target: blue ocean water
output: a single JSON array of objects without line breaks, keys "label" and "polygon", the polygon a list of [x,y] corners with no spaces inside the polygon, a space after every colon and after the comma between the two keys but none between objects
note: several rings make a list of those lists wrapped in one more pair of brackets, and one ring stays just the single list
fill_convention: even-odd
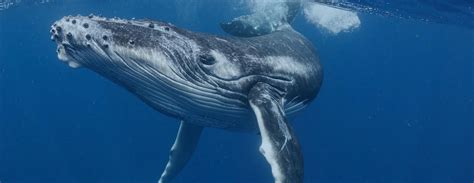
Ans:
[{"label": "blue ocean water", "polygon": [[[320,55],[325,74],[322,90],[315,101],[301,114],[291,121],[301,143],[305,160],[305,183],[468,183],[474,180],[474,30],[468,25],[446,22],[427,22],[368,13],[358,13],[362,24],[357,29],[335,35],[314,27],[300,15],[292,25],[314,43]],[[70,14],[100,14],[108,17],[160,19],[191,30],[224,35],[217,24],[242,14],[245,10],[241,2],[233,1],[140,0],[136,1],[117,0],[111,1],[74,0],[46,3],[25,3],[0,11],[0,183],[54,182],[87,183],[120,182],[156,182],[168,159],[168,153],[178,129],[178,121],[154,111],[122,88],[86,69],[71,69],[56,58],[56,45],[49,40],[50,25],[57,19]],[[206,128],[197,150],[190,162],[174,182],[189,183],[256,183],[273,181],[269,167],[258,151],[261,139],[254,134],[238,133]]]}]

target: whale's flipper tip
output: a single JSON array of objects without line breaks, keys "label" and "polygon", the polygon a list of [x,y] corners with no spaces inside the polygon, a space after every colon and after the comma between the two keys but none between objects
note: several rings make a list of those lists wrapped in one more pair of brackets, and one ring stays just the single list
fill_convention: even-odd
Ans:
[{"label": "whale's flipper tip", "polygon": [[174,143],[170,151],[169,160],[158,182],[159,183],[168,183],[172,181],[184,167],[190,159],[196,148],[202,131],[204,127],[194,125],[188,122],[182,121],[176,138]]},{"label": "whale's flipper tip", "polygon": [[249,91],[249,103],[256,117],[261,135],[262,143],[260,147],[260,151],[270,165],[276,183],[303,183],[304,171],[303,159],[300,146],[294,133],[286,118],[285,113],[282,107],[281,96],[283,92],[266,83],[258,83]]}]

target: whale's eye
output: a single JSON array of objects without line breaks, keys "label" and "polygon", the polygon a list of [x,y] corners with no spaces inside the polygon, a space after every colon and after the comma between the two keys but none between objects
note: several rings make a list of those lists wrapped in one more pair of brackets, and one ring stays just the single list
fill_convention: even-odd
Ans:
[{"label": "whale's eye", "polygon": [[164,29],[165,31],[169,31],[171,29],[169,27],[165,27]]},{"label": "whale's eye", "polygon": [[214,57],[208,54],[202,54],[204,55],[199,55],[199,58],[198,58],[201,63],[207,65],[212,65],[216,63],[216,61]]}]

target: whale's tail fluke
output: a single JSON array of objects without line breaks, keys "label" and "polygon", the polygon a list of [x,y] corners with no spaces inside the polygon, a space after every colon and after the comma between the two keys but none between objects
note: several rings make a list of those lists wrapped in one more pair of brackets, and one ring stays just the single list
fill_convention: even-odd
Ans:
[{"label": "whale's tail fluke", "polygon": [[253,14],[241,16],[234,19],[228,22],[220,24],[223,30],[228,33],[235,36],[244,37],[250,37],[263,35],[268,34],[281,29],[288,26],[293,20],[300,10],[301,6],[302,0],[250,0],[253,7]]}]

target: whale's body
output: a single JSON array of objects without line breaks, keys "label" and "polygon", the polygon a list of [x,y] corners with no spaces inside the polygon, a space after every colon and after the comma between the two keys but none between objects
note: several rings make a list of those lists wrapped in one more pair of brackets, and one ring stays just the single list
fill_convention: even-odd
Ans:
[{"label": "whale's body", "polygon": [[122,86],[159,112],[183,120],[176,141],[172,148],[169,162],[159,182],[169,182],[182,169],[194,150],[203,127],[219,128],[236,131],[259,131],[262,137],[261,151],[270,164],[276,182],[303,182],[303,164],[299,145],[285,117],[294,114],[302,109],[317,96],[322,80],[322,71],[316,51],[310,42],[288,25],[282,26],[268,34],[244,37],[217,36],[185,30],[170,24],[156,21],[109,19],[93,16],[69,16],[57,21],[51,30],[53,40],[58,43],[58,57],[73,67],[84,67],[92,70]]}]

